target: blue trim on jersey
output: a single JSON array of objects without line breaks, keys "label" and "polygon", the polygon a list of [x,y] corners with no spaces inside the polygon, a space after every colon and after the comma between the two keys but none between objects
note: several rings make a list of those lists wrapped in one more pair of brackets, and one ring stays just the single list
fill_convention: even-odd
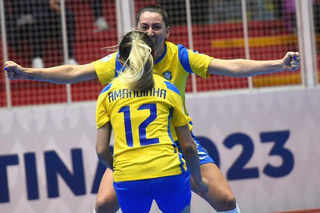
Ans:
[{"label": "blue trim on jersey", "polygon": [[164,81],[164,82],[169,90],[171,90],[176,93],[180,96],[180,92],[176,86],[170,82],[168,81]]},{"label": "blue trim on jersey", "polygon": [[181,152],[179,152],[178,155],[179,155],[180,165],[181,172],[184,173],[187,171],[188,171],[188,167],[187,165],[187,170],[185,171],[183,167],[184,164],[186,164],[186,160],[184,163],[183,158],[183,156]]},{"label": "blue trim on jersey", "polygon": [[193,72],[190,65],[189,56],[187,48],[182,45],[179,44],[178,46],[179,60],[184,69],[189,73],[193,73]]},{"label": "blue trim on jersey", "polygon": [[[170,127],[170,121],[172,117],[174,108],[170,108],[169,112],[168,121],[168,133],[171,140],[173,144],[174,152],[177,153],[177,149],[176,151],[177,146],[176,142],[173,140]],[[184,163],[182,159],[183,159],[183,156],[181,152],[178,152],[179,159],[180,163],[179,167],[180,167],[182,173],[186,172],[185,171],[183,167]]]},{"label": "blue trim on jersey", "polygon": [[196,136],[192,133],[194,132],[190,131],[191,133],[192,138],[195,139],[196,139]]},{"label": "blue trim on jersey", "polygon": [[105,87],[104,88],[101,92],[100,94],[101,94],[108,91],[111,87],[112,85],[112,83],[110,83]]},{"label": "blue trim on jersey", "polygon": [[172,137],[170,125],[170,121],[172,117],[173,112],[173,108],[170,108],[169,112],[168,121],[168,134],[172,142],[175,144],[175,143]]},{"label": "blue trim on jersey", "polygon": [[116,64],[115,71],[115,77],[118,77],[119,73],[119,72],[123,72],[125,69],[125,68],[120,62],[118,59],[119,59],[119,54],[118,52],[116,57],[115,61],[116,59],[115,66]]},{"label": "blue trim on jersey", "polygon": [[168,45],[164,44],[164,51],[162,55],[155,61],[155,65],[156,64],[162,60],[166,54],[167,52],[167,46]]}]

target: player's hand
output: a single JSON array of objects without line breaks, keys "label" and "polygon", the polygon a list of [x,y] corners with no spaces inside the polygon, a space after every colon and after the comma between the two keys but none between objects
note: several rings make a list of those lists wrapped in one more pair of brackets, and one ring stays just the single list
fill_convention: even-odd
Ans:
[{"label": "player's hand", "polygon": [[283,59],[284,69],[284,70],[291,71],[295,71],[299,69],[300,67],[300,57],[299,52],[287,52],[287,53]]},{"label": "player's hand", "polygon": [[202,181],[197,182],[195,181],[192,179],[192,181],[194,181],[194,184],[197,188],[197,194],[202,197],[206,195],[208,191],[209,183],[209,182],[206,178],[202,177]]},{"label": "player's hand", "polygon": [[24,68],[18,64],[12,61],[6,61],[5,64],[4,68],[7,75],[7,78],[11,80],[24,79],[28,79],[28,77],[26,73],[24,72]]},{"label": "player's hand", "polygon": [[50,0],[49,5],[50,3],[50,8],[55,11],[55,12],[60,13],[60,1],[58,0]]}]

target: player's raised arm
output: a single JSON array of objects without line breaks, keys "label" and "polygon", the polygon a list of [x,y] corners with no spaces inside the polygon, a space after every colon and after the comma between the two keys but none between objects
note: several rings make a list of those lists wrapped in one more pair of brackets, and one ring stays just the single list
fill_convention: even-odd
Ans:
[{"label": "player's raised arm", "polygon": [[272,73],[284,71],[297,71],[300,67],[300,57],[298,52],[288,52],[283,59],[275,60],[259,61],[253,60],[239,59],[229,60],[219,59],[213,58],[209,65],[208,72],[211,74],[221,75],[235,77],[248,77],[256,75]]},{"label": "player's raised arm", "polygon": [[95,71],[94,67],[91,63],[82,65],[64,65],[48,68],[37,69],[35,68],[26,68],[21,66],[15,62],[11,61],[7,61],[4,68],[7,74],[7,76],[10,80],[23,79],[42,81],[50,82],[54,83],[63,84],[73,83],[90,80],[98,78]]}]

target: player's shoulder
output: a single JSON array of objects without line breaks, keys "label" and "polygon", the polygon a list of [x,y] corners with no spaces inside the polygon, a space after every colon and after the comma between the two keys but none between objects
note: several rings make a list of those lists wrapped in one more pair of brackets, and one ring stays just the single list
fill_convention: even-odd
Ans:
[{"label": "player's shoulder", "polygon": [[100,94],[107,93],[118,88],[123,87],[123,85],[121,81],[117,78],[114,78],[108,85],[103,88]]},{"label": "player's shoulder", "polygon": [[175,52],[186,51],[189,49],[184,46],[185,45],[179,44],[175,44],[171,42],[167,41],[165,42],[167,43],[165,43],[169,52]]},{"label": "player's shoulder", "polygon": [[93,64],[95,64],[103,66],[105,64],[115,63],[117,58],[118,58],[118,52],[113,52],[115,53],[108,54],[108,55],[93,62]]},{"label": "player's shoulder", "polygon": [[106,93],[110,91],[113,85],[113,82],[111,82],[106,86],[104,87],[100,93],[100,95],[106,94]]},{"label": "player's shoulder", "polygon": [[180,95],[180,93],[177,87],[172,83],[161,76],[160,76],[156,74],[154,74],[155,85],[159,87],[162,87],[168,90],[172,91],[177,94]]},{"label": "player's shoulder", "polygon": [[175,44],[169,41],[166,41],[165,43],[167,47],[171,49],[172,48],[177,48],[178,45]]},{"label": "player's shoulder", "polygon": [[114,52],[100,59],[101,62],[108,62],[113,59],[118,57],[118,52]]}]

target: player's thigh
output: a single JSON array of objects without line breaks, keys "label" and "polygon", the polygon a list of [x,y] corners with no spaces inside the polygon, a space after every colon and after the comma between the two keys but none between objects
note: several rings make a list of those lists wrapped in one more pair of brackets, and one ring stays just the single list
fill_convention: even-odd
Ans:
[{"label": "player's thigh", "polygon": [[101,180],[98,192],[96,199],[96,206],[101,206],[110,205],[114,206],[114,208],[118,209],[119,207],[118,201],[117,199],[116,192],[113,185],[113,175],[112,170],[108,169],[107,169],[104,174]]},{"label": "player's thigh", "polygon": [[[226,179],[217,166],[214,162],[214,160],[209,156],[207,152],[201,145],[198,139],[192,134],[194,141],[195,142],[197,146],[200,164],[200,167],[202,176],[209,180],[209,190],[207,194],[204,198],[212,205],[215,203],[222,203],[220,202],[229,203],[230,200],[232,204],[234,199],[235,201],[234,195]],[[193,189],[195,189],[194,186]]]}]

